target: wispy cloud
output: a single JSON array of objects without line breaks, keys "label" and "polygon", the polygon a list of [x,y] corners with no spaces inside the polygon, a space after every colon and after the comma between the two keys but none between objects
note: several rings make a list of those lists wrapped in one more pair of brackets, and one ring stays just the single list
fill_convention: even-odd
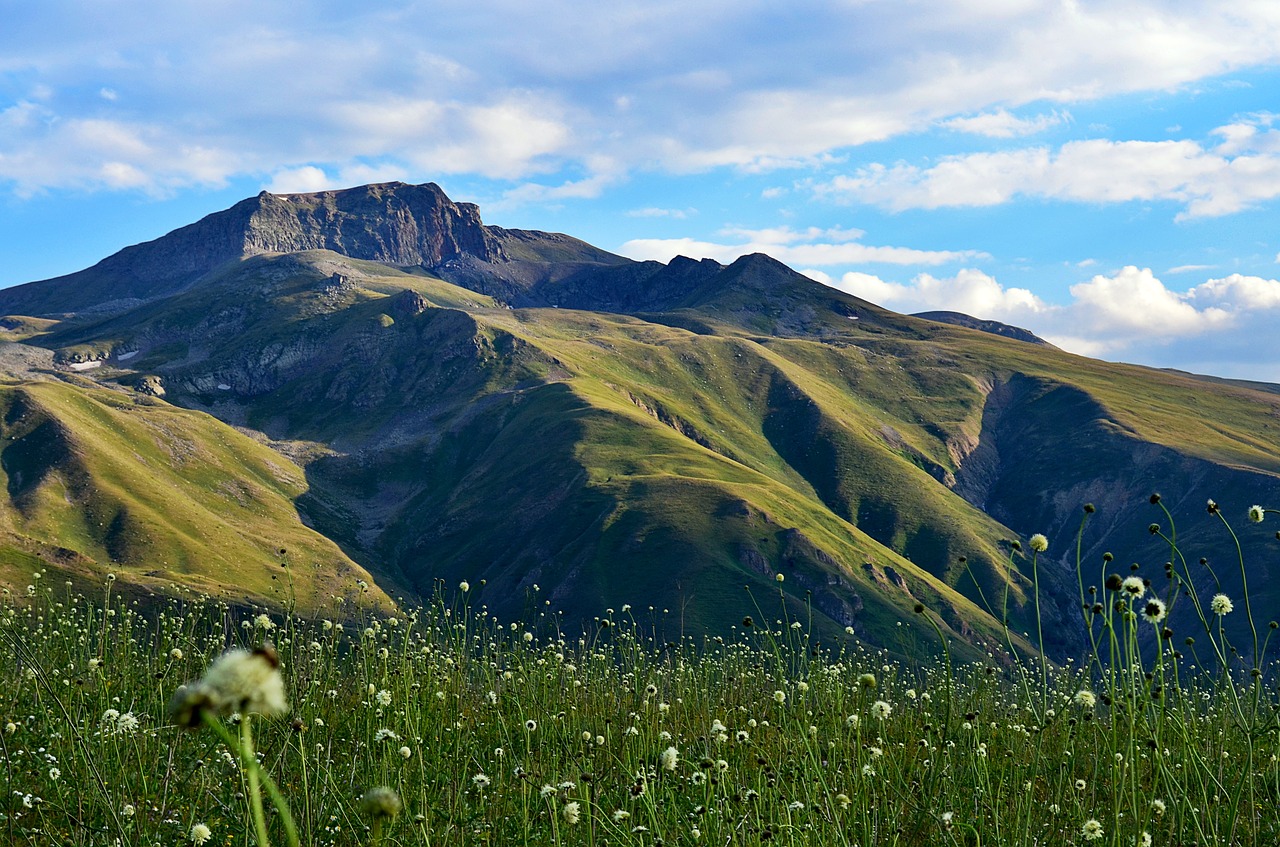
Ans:
[{"label": "wispy cloud", "polygon": [[1019,118],[1003,108],[995,111],[972,116],[951,118],[940,122],[940,126],[954,131],[975,134],[995,138],[1011,138],[1032,135],[1070,120],[1069,113],[1057,111],[1038,115],[1028,118]]},{"label": "wispy cloud", "polygon": [[[519,181],[561,170],[583,172],[591,156],[608,155],[625,172],[655,167],[677,172],[727,166],[756,171],[834,166],[847,148],[938,125],[995,138],[1023,137],[1067,119],[1059,107],[1023,114],[1028,104],[1073,104],[1123,92],[1165,90],[1237,69],[1280,62],[1280,7],[1267,3],[1236,5],[1229,16],[1210,6],[1172,5],[1155,0],[1121,0],[1103,5],[1010,3],[964,0],[931,6],[927,15],[911,2],[742,7],[724,0],[691,3],[663,0],[627,7],[567,0],[534,5],[509,0],[345,7],[317,0],[265,7],[242,0],[194,0],[182,3],[141,2],[124,7],[60,3],[32,4],[0,34],[0,72],[8,82],[9,101],[0,100],[0,180],[27,192],[59,187],[154,189],[314,167],[332,175],[371,160],[426,174],[453,173]],[[1215,170],[1236,185],[1226,203],[1191,191],[1192,214],[1216,214],[1251,201],[1249,170],[1231,149],[1243,136],[1224,133]],[[924,175],[887,169],[891,187],[918,189]],[[147,149],[126,151],[110,139],[114,127]],[[41,103],[39,120],[24,120],[23,103]]]},{"label": "wispy cloud", "polygon": [[874,164],[811,186],[815,195],[835,200],[869,203],[894,210],[993,206],[1022,197],[1089,203],[1118,203],[1134,201],[1169,201],[1182,205],[1179,219],[1219,216],[1239,211],[1280,195],[1280,130],[1260,130],[1257,125],[1234,124],[1214,131],[1228,138],[1216,149],[1188,140],[1142,141],[1085,140],[1068,142],[1055,149],[1044,146],[952,156],[926,168],[901,162],[893,165]]}]

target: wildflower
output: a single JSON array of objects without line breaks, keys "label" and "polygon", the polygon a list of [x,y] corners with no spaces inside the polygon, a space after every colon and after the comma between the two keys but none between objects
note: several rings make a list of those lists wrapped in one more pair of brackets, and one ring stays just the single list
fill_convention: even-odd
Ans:
[{"label": "wildflower", "polygon": [[384,818],[394,818],[402,811],[403,805],[401,799],[394,789],[384,786],[369,789],[359,800],[359,809],[366,816],[376,820]]},{"label": "wildflower", "polygon": [[486,775],[482,773],[477,773],[472,778],[472,782],[477,788],[482,790],[488,787],[491,783],[491,779]]},{"label": "wildflower", "polygon": [[847,809],[851,804],[851,800],[847,794],[840,793],[836,795],[835,799],[841,808]]},{"label": "wildflower", "polygon": [[1144,830],[1140,838],[1139,843],[1140,847],[1152,847],[1152,837],[1149,831]]},{"label": "wildflower", "polygon": [[749,733],[745,730],[738,730],[735,734],[735,741],[738,743],[746,743],[749,739]]},{"label": "wildflower", "polygon": [[136,812],[136,808],[131,804],[125,803],[121,811],[123,817],[133,817]]},{"label": "wildflower", "polygon": [[622,822],[630,817],[630,813],[626,810],[618,809],[613,812],[612,819],[616,822]]},{"label": "wildflower", "polygon": [[171,649],[169,653],[170,658],[175,661],[181,661],[184,657],[183,651],[181,649],[174,647],[176,648]]},{"label": "wildflower", "polygon": [[250,712],[268,716],[285,712],[288,708],[277,655],[270,644],[251,652],[238,649],[232,650],[219,657],[199,682],[179,687],[170,703],[169,712],[179,725],[190,728],[198,726],[205,711],[225,715],[240,712]]},{"label": "wildflower", "polygon": [[1150,622],[1154,624],[1162,620],[1166,614],[1166,607],[1164,603],[1157,598],[1151,598],[1145,604],[1142,611],[1143,616]]},{"label": "wildflower", "polygon": [[860,720],[859,716],[855,714],[847,716],[846,721],[847,726],[855,729],[859,726]]},{"label": "wildflower", "polygon": [[49,770],[49,777],[51,781],[56,781],[61,778],[62,773],[59,768],[54,767]]},{"label": "wildflower", "polygon": [[579,824],[581,810],[580,803],[575,801],[564,804],[563,811],[563,815],[567,824],[574,825]]},{"label": "wildflower", "polygon": [[871,765],[867,764],[862,767],[861,772],[864,777],[871,777],[875,775],[875,770]]},{"label": "wildflower", "polygon": [[198,823],[192,826],[189,835],[190,840],[196,845],[202,845],[209,841],[212,835],[211,829],[206,825],[202,823]]},{"label": "wildflower", "polygon": [[11,721],[6,723],[4,728],[5,734],[10,735],[14,734],[17,730],[17,725]]},{"label": "wildflower", "polygon": [[374,741],[378,743],[390,740],[399,740],[399,736],[393,730],[386,728],[381,728],[375,732]]},{"label": "wildflower", "polygon": [[784,691],[780,690],[775,690],[773,697],[776,703],[781,704],[785,703],[786,695]]},{"label": "wildflower", "polygon": [[1096,695],[1091,691],[1087,689],[1081,689],[1073,696],[1073,702],[1078,706],[1085,709],[1092,709],[1096,703]]},{"label": "wildflower", "polygon": [[1233,603],[1227,595],[1219,593],[1214,596],[1211,601],[1211,608],[1214,614],[1221,616],[1228,614],[1233,611]]},{"label": "wildflower", "polygon": [[1083,779],[1077,779],[1074,784],[1076,789],[1079,791],[1085,790],[1086,786],[1086,781]]},{"label": "wildflower", "polygon": [[1263,521],[1265,514],[1265,510],[1259,505],[1252,505],[1248,511],[1248,519],[1252,522],[1259,523]]},{"label": "wildflower", "polygon": [[1133,576],[1128,576],[1121,583],[1121,590],[1130,596],[1135,601],[1145,593],[1146,589],[1145,583],[1141,577]]},{"label": "wildflower", "polygon": [[794,801],[787,806],[788,810],[793,811],[800,811],[804,809],[804,803],[799,801]]},{"label": "wildflower", "polygon": [[776,582],[781,583],[786,579],[783,573],[779,573],[775,575]]},{"label": "wildflower", "polygon": [[398,752],[402,758],[407,760],[412,757],[412,751],[410,747],[406,746],[400,747]]},{"label": "wildflower", "polygon": [[1103,838],[1103,826],[1098,820],[1090,818],[1084,823],[1081,829],[1082,836],[1087,840],[1097,840]]},{"label": "wildflower", "polygon": [[140,726],[139,718],[131,712],[127,712],[120,715],[116,721],[115,728],[115,733],[123,735],[132,735],[136,733]]},{"label": "wildflower", "polygon": [[527,732],[532,733],[536,731],[537,727],[537,724],[534,720],[530,719],[525,721],[525,728]]},{"label": "wildflower", "polygon": [[944,828],[949,829],[953,826],[954,812],[948,811],[943,813],[940,817],[941,822]]},{"label": "wildflower", "polygon": [[375,695],[375,700],[378,705],[385,707],[390,705],[392,701],[392,696],[388,689],[381,689]]},{"label": "wildflower", "polygon": [[1167,808],[1165,803],[1162,799],[1156,798],[1151,801],[1151,807],[1154,813],[1158,816],[1163,816],[1165,813]]},{"label": "wildflower", "polygon": [[1029,546],[1031,550],[1037,553],[1044,552],[1048,549],[1048,541],[1045,535],[1037,533],[1031,536],[1029,540]]},{"label": "wildflower", "polygon": [[468,582],[464,580],[459,583],[459,589],[464,593],[469,592],[470,586]]},{"label": "wildflower", "polygon": [[875,675],[871,673],[862,673],[858,679],[858,685],[863,688],[873,690],[877,687],[877,683]]},{"label": "wildflower", "polygon": [[674,771],[678,764],[679,754],[676,747],[672,746],[665,749],[661,754],[660,759],[662,768],[668,771]]},{"label": "wildflower", "polygon": [[890,716],[892,709],[891,705],[887,701],[879,700],[873,703],[871,707],[871,712],[873,716],[881,720],[885,720]]},{"label": "wildflower", "polygon": [[540,788],[539,794],[542,799],[546,799],[554,795],[557,790],[555,786],[549,784],[545,784]]}]

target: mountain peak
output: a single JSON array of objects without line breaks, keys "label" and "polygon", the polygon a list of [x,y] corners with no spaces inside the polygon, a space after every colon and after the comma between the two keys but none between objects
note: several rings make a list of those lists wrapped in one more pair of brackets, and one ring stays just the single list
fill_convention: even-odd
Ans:
[{"label": "mountain peak", "polygon": [[154,240],[125,248],[84,271],[0,291],[0,313],[35,315],[110,309],[177,293],[223,264],[255,255],[322,249],[398,267],[431,267],[465,256],[488,263],[506,259],[501,244],[483,223],[476,205],[452,202],[435,182],[416,185],[393,182],[311,193],[275,194],[265,191]]}]

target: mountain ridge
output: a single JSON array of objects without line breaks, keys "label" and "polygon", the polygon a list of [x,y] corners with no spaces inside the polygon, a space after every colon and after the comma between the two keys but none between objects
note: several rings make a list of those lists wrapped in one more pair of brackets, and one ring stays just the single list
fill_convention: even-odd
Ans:
[{"label": "mountain ridge", "polygon": [[[1040,572],[1051,653],[1068,656],[1081,642],[1071,537],[1084,501],[1095,503],[1107,537],[1084,536],[1084,553],[1149,563],[1169,555],[1151,548],[1149,492],[1214,486],[1216,499],[1261,502],[1279,493],[1280,465],[1271,428],[1280,415],[1280,397],[1264,391],[1087,359],[971,328],[900,315],[813,281],[765,255],[745,256],[726,266],[713,261],[632,262],[564,235],[487,227],[468,209],[420,218],[447,228],[396,253],[369,233],[415,231],[387,194],[412,193],[421,209],[445,208],[436,187],[383,185],[265,202],[284,220],[260,246],[307,246],[344,231],[361,234],[326,243],[387,258],[443,260],[396,265],[319,248],[240,255],[126,307],[97,308],[73,275],[40,290],[49,304],[89,303],[85,310],[50,309],[55,318],[8,317],[0,331],[33,352],[12,376],[204,411],[212,427],[236,427],[298,464],[306,483],[291,494],[299,521],[335,544],[349,563],[403,597],[429,596],[440,579],[490,582],[494,614],[522,615],[534,583],[579,621],[626,602],[680,609],[687,625],[720,632],[742,619],[746,584],[756,597],[771,594],[829,639],[853,633],[877,644],[928,653],[931,641],[917,633],[902,647],[918,601],[937,611],[950,635],[978,657],[1002,640],[1000,617],[985,601],[1008,594],[1010,623],[1025,629],[1034,611],[1029,564],[1011,549],[1011,540],[1044,531],[1054,542]],[[1205,514],[1179,524],[1179,538],[1227,556]],[[360,222],[335,223],[340,207],[367,210]],[[1255,572],[1272,573],[1280,560],[1265,548]],[[293,221],[318,221],[324,208],[329,229],[295,229]],[[108,285],[91,293],[100,307],[120,293]],[[0,292],[0,313],[30,296]],[[1187,509],[1194,501],[1170,493],[1166,501]]]}]

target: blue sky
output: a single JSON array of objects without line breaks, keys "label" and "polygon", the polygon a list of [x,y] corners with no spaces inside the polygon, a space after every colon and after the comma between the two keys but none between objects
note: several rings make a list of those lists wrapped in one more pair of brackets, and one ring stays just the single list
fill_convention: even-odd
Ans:
[{"label": "blue sky", "polygon": [[308,191],[379,181],[438,182],[454,199],[478,202],[489,224],[563,231],[627,256],[665,260],[679,253],[728,261],[745,252],[765,251],[822,281],[902,312],[950,308],[1027,327],[1074,353],[1280,383],[1280,50],[1280,3],[1125,0],[845,0],[841,2],[648,1],[642,4],[511,0],[265,4],[243,0],[6,3],[0,39],[0,286],[79,270],[128,244],[148,240],[260,191]]}]

